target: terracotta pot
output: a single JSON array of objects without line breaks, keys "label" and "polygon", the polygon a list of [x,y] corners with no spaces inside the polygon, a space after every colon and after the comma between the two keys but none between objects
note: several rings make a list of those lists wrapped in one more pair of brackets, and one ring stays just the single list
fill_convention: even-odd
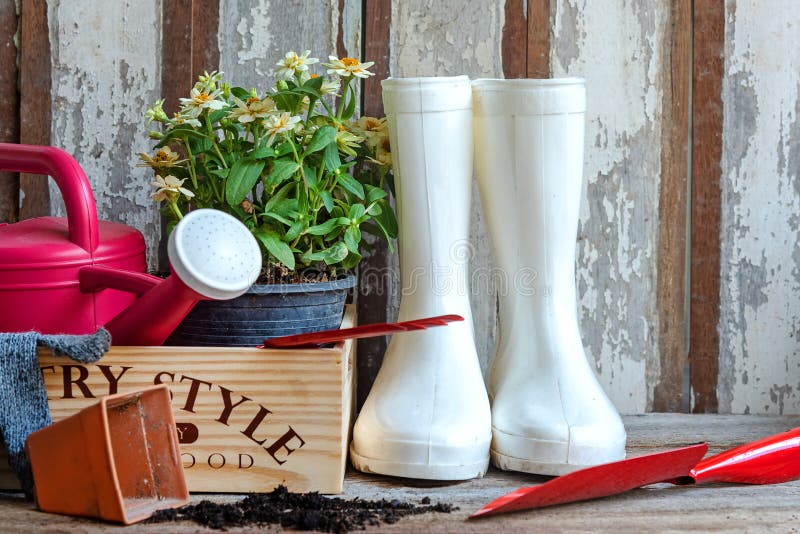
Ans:
[{"label": "terracotta pot", "polygon": [[41,511],[71,515],[94,517],[125,524],[131,524],[146,519],[156,510],[186,505],[189,497],[182,466],[168,388],[163,385],[131,393],[106,396],[94,405],[84,409],[74,415],[30,435],[26,444],[33,471],[36,501]]}]

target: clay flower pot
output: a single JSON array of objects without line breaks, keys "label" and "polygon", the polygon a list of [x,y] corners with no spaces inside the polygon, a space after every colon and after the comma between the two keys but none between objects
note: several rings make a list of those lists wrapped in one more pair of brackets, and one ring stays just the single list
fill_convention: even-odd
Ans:
[{"label": "clay flower pot", "polygon": [[34,477],[36,501],[42,511],[62,514],[93,517],[128,524],[144,520],[157,510],[185,505],[189,497],[181,462],[168,387],[162,385],[131,393],[106,396],[94,405],[84,409],[74,415],[30,435],[26,443]]}]

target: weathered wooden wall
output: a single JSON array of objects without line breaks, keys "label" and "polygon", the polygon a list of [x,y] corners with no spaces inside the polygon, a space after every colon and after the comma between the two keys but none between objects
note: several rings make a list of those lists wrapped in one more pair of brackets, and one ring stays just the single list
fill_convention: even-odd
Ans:
[{"label": "weathered wooden wall", "polygon": [[595,359],[598,376],[618,408],[627,413],[641,412],[651,406],[660,363],[656,293],[659,189],[661,166],[661,124],[663,83],[669,82],[662,55],[670,6],[664,2],[626,2],[622,0],[598,2],[578,2],[562,0],[555,3],[553,22],[552,63],[554,76],[585,76],[587,85],[586,146],[585,153],[585,189],[578,240],[578,264],[577,277],[583,339],[589,355]]},{"label": "weathered wooden wall", "polygon": [[[51,142],[73,154],[81,164],[88,177],[95,195],[99,218],[118,221],[139,228],[148,238],[148,257],[155,261],[160,227],[157,208],[152,200],[151,171],[136,167],[138,152],[149,152],[152,144],[148,137],[142,112],[161,95],[161,4],[159,0],[128,0],[116,2],[112,10],[104,0],[90,0],[78,2],[53,0],[48,2],[52,89],[51,93],[52,119]],[[54,214],[65,215],[55,185],[51,181],[52,210]]]},{"label": "weathered wooden wall", "polygon": [[[0,107],[0,133],[7,139],[51,143],[74,153],[92,181],[101,217],[137,226],[147,237],[152,267],[156,265],[161,223],[150,197],[149,171],[136,167],[136,153],[150,148],[142,115],[147,105],[163,94],[173,99],[187,91],[194,77],[204,70],[221,69],[239,85],[263,87],[272,81],[273,68],[283,51],[309,49],[323,60],[330,53],[367,57],[382,76],[468,75],[472,77],[531,77],[579,75],[587,78],[585,185],[578,242],[578,304],[584,344],[602,383],[621,412],[686,408],[684,328],[689,316],[683,306],[687,201],[700,221],[699,204],[686,197],[690,112],[694,122],[691,143],[697,151],[721,139],[721,156],[702,160],[714,150],[695,153],[693,194],[710,192],[723,221],[693,232],[720,246],[710,265],[692,263],[692,270],[706,268],[692,292],[692,302],[717,311],[719,342],[702,346],[703,316],[691,315],[696,349],[689,357],[697,410],[800,413],[800,366],[795,345],[800,328],[800,305],[793,302],[800,288],[800,254],[797,250],[800,156],[800,37],[800,18],[792,0],[770,0],[767,11],[784,17],[761,17],[764,1],[742,0],[724,3],[724,18],[712,19],[704,9],[723,9],[716,0],[603,0],[483,0],[455,2],[428,0],[213,0],[129,0],[69,2],[65,0],[22,0],[21,35],[16,39],[15,0],[0,0],[0,66],[6,74],[20,42],[20,117],[6,99]],[[495,343],[495,306],[488,239],[476,190],[471,244],[467,247],[474,284],[472,295],[478,350],[485,370]],[[397,259],[379,245],[365,261],[359,309],[362,322],[392,319],[398,303]],[[23,176],[20,216],[63,210],[36,178]],[[360,344],[361,386],[368,385],[381,360],[383,339]],[[379,83],[371,79],[364,87],[364,111],[380,114]],[[14,188],[0,194],[0,216],[13,219]],[[708,62],[724,53],[724,70],[707,84]],[[690,64],[691,16],[696,27],[707,21],[711,32],[694,34],[695,64]],[[695,87],[709,88],[689,111],[689,89],[693,66]],[[0,76],[0,88],[14,87],[7,76]],[[715,131],[714,112],[724,117]]]},{"label": "weathered wooden wall", "polygon": [[740,0],[726,3],[724,38],[725,59],[722,89],[723,123],[721,242],[719,380],[717,386],[720,411],[739,413],[800,413],[800,221],[800,8],[794,0]]}]

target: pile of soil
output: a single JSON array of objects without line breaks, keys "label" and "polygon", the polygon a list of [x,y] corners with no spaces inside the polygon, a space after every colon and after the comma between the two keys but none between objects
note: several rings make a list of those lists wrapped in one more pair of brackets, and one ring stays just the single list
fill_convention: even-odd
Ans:
[{"label": "pile of soil", "polygon": [[300,530],[312,530],[325,532],[342,533],[384,523],[392,524],[406,516],[432,512],[450,513],[458,508],[448,504],[438,503],[434,504],[425,496],[418,505],[397,500],[381,500],[369,501],[356,498],[351,500],[325,497],[317,493],[291,493],[282,485],[269,493],[251,495],[235,503],[220,504],[206,500],[177,509],[158,511],[149,519],[149,523],[180,521],[191,521],[215,529],[225,529],[230,527],[255,526],[278,524],[282,527]]}]

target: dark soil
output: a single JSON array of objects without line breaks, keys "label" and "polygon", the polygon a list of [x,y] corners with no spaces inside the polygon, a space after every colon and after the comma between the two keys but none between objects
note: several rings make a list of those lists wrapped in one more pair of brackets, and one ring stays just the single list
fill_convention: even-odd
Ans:
[{"label": "dark soil", "polygon": [[333,277],[333,274],[326,271],[327,270],[306,269],[302,271],[291,271],[286,267],[281,264],[270,264],[263,268],[259,277],[256,283],[261,284],[285,284],[304,283],[327,282]]},{"label": "dark soil", "polygon": [[394,524],[405,516],[434,512],[449,513],[458,509],[449,504],[441,503],[431,504],[430,498],[424,497],[418,505],[397,500],[383,500],[369,501],[356,498],[351,500],[325,497],[317,493],[291,493],[282,485],[269,493],[251,495],[235,503],[221,504],[205,500],[179,509],[157,511],[147,522],[193,521],[210,528],[223,530],[229,527],[275,525],[299,530],[343,533],[369,526],[377,526],[383,523]]}]

